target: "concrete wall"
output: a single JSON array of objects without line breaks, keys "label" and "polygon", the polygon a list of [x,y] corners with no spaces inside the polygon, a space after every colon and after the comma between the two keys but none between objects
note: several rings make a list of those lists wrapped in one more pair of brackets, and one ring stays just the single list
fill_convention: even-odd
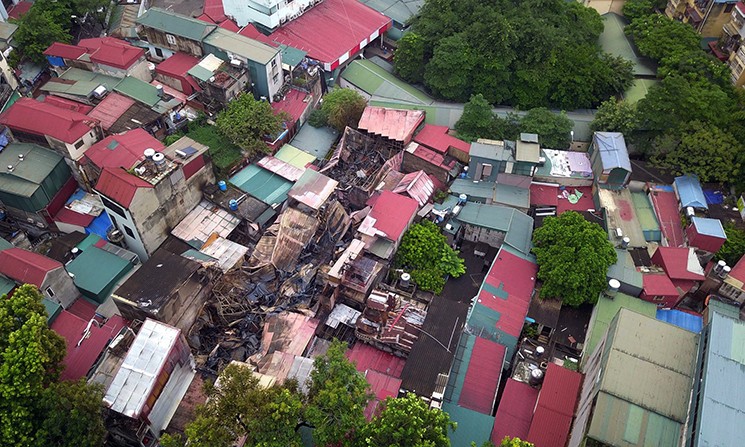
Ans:
[{"label": "concrete wall", "polygon": [[497,248],[501,246],[504,240],[505,233],[500,231],[485,228],[468,224],[463,224],[463,238],[468,241],[475,242],[483,242],[493,247]]},{"label": "concrete wall", "polygon": [[119,78],[123,78],[127,76],[131,76],[149,83],[152,79],[152,75],[148,67],[148,62],[143,54],[143,56],[127,70],[101,64],[95,64],[92,71]]},{"label": "concrete wall", "polygon": [[715,3],[712,1],[712,5],[699,31],[704,38],[718,38],[722,36],[723,32],[723,26],[731,20],[731,14],[737,2],[725,3]]},{"label": "concrete wall", "polygon": [[[177,52],[182,52],[201,58],[204,54],[202,49],[201,42],[195,41],[174,35],[175,44],[170,44],[164,32],[150,28],[144,27],[142,31],[148,39],[149,47],[158,47],[164,50],[169,50],[170,53]],[[165,58],[170,57],[170,55],[166,56],[164,54]],[[155,54],[153,50],[151,54]]]},{"label": "concrete wall", "polygon": [[44,296],[60,304],[65,309],[71,306],[74,301],[80,296],[80,292],[75,286],[73,280],[62,266],[61,267],[52,271],[48,272],[44,281],[41,286],[40,290]]},{"label": "concrete wall", "polygon": [[444,184],[448,184],[450,180],[449,171],[434,165],[425,160],[415,156],[404,150],[403,155],[402,170],[407,173],[422,170],[428,174],[435,177]]},{"label": "concrete wall", "polygon": [[[100,139],[98,129],[92,129],[81,138],[73,143],[67,143],[47,135],[46,139],[49,147],[67,158],[78,161],[90,147]],[[83,144],[76,148],[76,144],[80,144],[81,140]]]}]

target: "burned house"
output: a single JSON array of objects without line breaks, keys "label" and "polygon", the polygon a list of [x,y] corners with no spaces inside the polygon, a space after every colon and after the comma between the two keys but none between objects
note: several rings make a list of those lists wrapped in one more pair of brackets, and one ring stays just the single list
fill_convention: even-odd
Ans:
[{"label": "burned house", "polygon": [[423,304],[405,299],[400,295],[394,292],[383,290],[374,290],[367,299],[361,315],[357,320],[355,333],[357,338],[373,345],[385,351],[394,351],[404,356],[410,352],[419,335],[426,316]]},{"label": "burned house", "polygon": [[339,300],[347,301],[351,304],[363,305],[367,297],[380,281],[387,271],[386,265],[369,257],[362,255],[365,245],[363,241],[355,238],[336,260],[326,274],[327,283],[332,287],[336,288],[333,294],[332,306]]},{"label": "burned house", "polygon": [[212,54],[207,54],[198,64],[188,70],[188,74],[196,79],[201,90],[199,94],[201,100],[209,110],[216,111],[226,107],[228,102],[244,92],[250,81],[248,70],[239,64],[228,63]]},{"label": "burned house", "polygon": [[425,112],[417,110],[409,110],[391,109],[382,107],[368,106],[364,110],[359,122],[358,128],[366,132],[385,145],[397,150],[401,150],[411,142],[415,131],[424,122]]},{"label": "burned house", "polygon": [[398,247],[405,232],[413,221],[418,209],[418,202],[412,198],[389,191],[382,191],[371,198],[368,202],[369,212],[358,228],[359,237],[365,244],[365,251],[384,260],[390,260]]}]

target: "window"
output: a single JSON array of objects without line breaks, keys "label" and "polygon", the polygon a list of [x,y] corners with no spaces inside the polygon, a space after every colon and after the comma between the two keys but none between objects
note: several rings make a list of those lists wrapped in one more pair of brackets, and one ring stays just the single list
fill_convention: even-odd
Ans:
[{"label": "window", "polygon": [[54,297],[55,295],[54,291],[50,288],[52,287],[47,287],[45,290],[45,291],[50,298]]},{"label": "window", "polygon": [[122,226],[129,237],[130,236],[131,238],[135,238],[135,236],[133,232],[128,226],[124,225],[122,225]]},{"label": "window", "polygon": [[126,219],[126,214],[124,209],[106,197],[101,195],[102,196],[100,196],[105,207],[112,210],[113,211],[117,214]]},{"label": "window", "polygon": [[724,10],[725,13],[729,13],[734,9],[735,5],[735,3],[727,3]]},{"label": "window", "polygon": [[80,140],[74,144],[74,146],[76,149],[80,149],[84,144],[84,142],[82,139]]},{"label": "window", "polygon": [[275,74],[273,77],[273,83],[275,83],[275,85],[278,81],[279,74]]},{"label": "window", "polygon": [[162,58],[164,57],[163,52],[160,48],[154,48],[155,54],[158,58]]},{"label": "window", "polygon": [[276,63],[276,59],[273,59],[271,63],[271,67],[274,68],[275,68],[277,64]]},{"label": "window", "polygon": [[482,173],[484,177],[487,177],[491,175],[492,173],[492,165],[490,164],[484,164]]},{"label": "window", "polygon": [[176,45],[176,37],[170,34],[166,34],[166,38],[167,42],[171,45]]},{"label": "window", "polygon": [[664,299],[665,298],[661,296],[657,296],[652,299],[655,301],[663,301]]}]

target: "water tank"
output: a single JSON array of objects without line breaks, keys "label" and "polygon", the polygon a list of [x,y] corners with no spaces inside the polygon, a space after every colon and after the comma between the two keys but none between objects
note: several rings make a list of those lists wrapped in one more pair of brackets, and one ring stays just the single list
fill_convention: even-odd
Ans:
[{"label": "water tank", "polygon": [[621,285],[620,283],[621,282],[616,279],[613,278],[608,281],[608,287],[606,292],[608,296],[613,297],[617,294],[619,290]]},{"label": "water tank", "polygon": [[724,266],[719,274],[719,277],[724,280],[731,271],[731,267],[729,266]]},{"label": "water tank", "polygon": [[689,217],[689,218],[694,216],[695,215],[694,208],[689,206],[690,207],[686,207],[686,216]]},{"label": "water tank", "polygon": [[453,208],[452,212],[454,216],[457,216],[461,210],[463,208],[459,205],[457,205]]},{"label": "water tank", "polygon": [[468,196],[465,194],[460,194],[458,198],[459,200],[459,204],[465,204],[467,201]]},{"label": "water tank", "polygon": [[235,211],[238,209],[238,201],[234,199],[231,199],[229,202],[229,206],[230,210]]},{"label": "water tank", "polygon": [[531,370],[529,377],[529,384],[533,386],[534,386],[538,385],[542,383],[544,377],[544,373],[541,369],[537,368]]},{"label": "water tank", "polygon": [[78,257],[80,253],[80,249],[77,247],[73,247],[71,250],[71,254],[73,259],[77,258]]},{"label": "water tank", "polygon": [[411,275],[409,273],[403,272],[400,278],[400,286],[406,288],[410,286]]},{"label": "water tank", "polygon": [[120,244],[124,239],[124,234],[119,230],[117,228],[112,226],[107,232],[107,239],[111,242],[115,244]]},{"label": "water tank", "polygon": [[621,248],[625,249],[629,247],[630,242],[630,238],[626,237],[623,237],[621,241]]},{"label": "water tank", "polygon": [[226,191],[227,189],[227,185],[225,181],[222,180],[218,182],[218,186],[220,191]]},{"label": "water tank", "polygon": [[156,152],[155,149],[151,148],[148,148],[144,150],[144,155],[146,159],[151,160]]},{"label": "water tank", "polygon": [[157,86],[156,84],[156,90],[159,97],[162,97],[164,93],[164,88],[162,85],[158,84]]},{"label": "water tank", "polygon": [[714,273],[720,273],[726,265],[726,261],[722,260],[719,260],[714,266],[713,271],[714,269]]},{"label": "water tank", "polygon": [[536,349],[535,354],[536,352],[536,357],[542,357],[545,352],[545,348],[541,346],[538,346]]},{"label": "water tank", "polygon": [[154,72],[156,68],[156,65],[153,63],[152,62],[148,62],[147,67],[148,65],[148,69],[150,72]]},{"label": "water tank", "polygon": [[157,152],[153,154],[152,159],[159,171],[161,171],[165,170],[166,164],[165,156],[161,153]]}]

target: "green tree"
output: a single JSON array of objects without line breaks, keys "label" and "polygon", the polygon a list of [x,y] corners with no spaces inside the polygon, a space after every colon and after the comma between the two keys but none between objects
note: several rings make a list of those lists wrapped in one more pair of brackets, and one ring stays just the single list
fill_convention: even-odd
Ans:
[{"label": "green tree", "polygon": [[314,427],[313,437],[317,446],[336,446],[343,447],[354,446],[365,423],[364,410],[370,398],[368,382],[345,356],[346,343],[334,339],[325,355],[317,357],[314,361],[314,366],[310,376],[310,383],[305,414],[306,421]]},{"label": "green tree", "polygon": [[425,52],[423,37],[411,32],[404,35],[398,42],[398,46],[394,54],[394,62],[395,72],[403,79],[408,82],[416,83],[420,83],[424,80]]},{"label": "green tree", "polygon": [[637,129],[637,122],[636,107],[632,104],[625,101],[618,101],[615,97],[611,97],[610,99],[601,103],[589,128],[593,131],[604,131],[619,132],[628,137]]},{"label": "green tree", "polygon": [[606,232],[597,224],[586,221],[580,213],[568,211],[557,217],[547,217],[542,225],[533,232],[533,248],[539,268],[537,277],[542,283],[540,294],[541,298],[561,298],[566,305],[577,307],[585,302],[596,303],[600,293],[605,287],[607,268],[616,262],[617,256],[613,246],[608,240]]},{"label": "green tree", "polygon": [[65,352],[65,341],[48,327],[46,311],[42,303],[42,296],[34,286],[24,285],[15,290],[12,296],[0,298],[0,445],[29,446],[42,446],[57,445],[67,447],[89,447],[103,445],[103,422],[100,404],[103,397],[99,388],[89,387],[83,382],[73,383],[57,382]]},{"label": "green tree", "polygon": [[698,175],[703,182],[725,182],[737,177],[740,171],[737,154],[743,151],[742,145],[730,134],[710,124],[705,124],[699,121],[690,121],[676,130],[667,133],[657,139],[651,161],[657,166],[676,174],[690,173]]},{"label": "green tree", "polygon": [[465,34],[461,33],[441,40],[435,49],[432,57],[426,65],[424,76],[427,85],[436,96],[449,100],[465,101],[469,98],[471,91],[470,74],[476,57]]},{"label": "green tree", "polygon": [[728,224],[724,227],[727,240],[716,254],[716,260],[723,260],[730,266],[734,266],[745,253],[745,231],[737,228],[733,224]]},{"label": "green tree", "polygon": [[383,411],[363,428],[361,446],[368,447],[451,447],[448,430],[455,430],[456,424],[451,421],[448,414],[439,409],[432,409],[420,398],[414,394],[410,393],[402,398],[387,398]]},{"label": "green tree", "polygon": [[285,113],[275,113],[269,102],[256,100],[251,94],[243,93],[235,99],[229,102],[227,107],[219,113],[216,122],[216,128],[234,144],[251,154],[269,152],[270,148],[264,141],[265,136],[275,136],[283,127],[283,122],[290,119]]},{"label": "green tree", "polygon": [[33,62],[41,64],[46,61],[43,52],[54,42],[70,43],[72,37],[69,33],[69,24],[63,20],[61,22],[58,15],[51,11],[46,11],[39,7],[35,3],[28,12],[18,22],[18,28],[14,34],[13,39],[15,51],[11,55],[11,62],[16,65],[25,58]]},{"label": "green tree", "polygon": [[454,127],[459,137],[467,141],[473,141],[479,138],[490,138],[494,124],[494,115],[491,107],[482,94],[471,95],[469,100],[464,106],[463,113],[460,118],[456,123]]},{"label": "green tree", "polygon": [[572,120],[568,118],[565,112],[555,113],[545,108],[536,108],[529,111],[521,120],[521,131],[524,132],[538,134],[539,140],[542,147],[554,149],[568,149],[571,141],[571,134],[574,124]]},{"label": "green tree", "polygon": [[669,18],[661,14],[652,14],[639,17],[626,27],[626,33],[632,37],[641,54],[659,61],[666,57],[670,57],[678,53],[686,53],[693,49],[699,48],[701,36],[692,26]]},{"label": "green tree", "polygon": [[655,5],[652,0],[627,0],[624,4],[622,8],[623,15],[630,21],[649,15],[654,14]]},{"label": "green tree", "polygon": [[[218,385],[206,384],[205,389],[208,399],[207,403],[196,408],[196,419],[189,423],[185,430],[188,445],[196,447],[208,447],[232,446],[237,438],[246,436],[246,445],[261,447],[297,447],[302,443],[295,429],[301,419],[302,409],[302,400],[294,382],[289,382],[282,386],[262,387],[257,378],[249,367],[237,364],[231,364],[226,367],[220,375]],[[173,446],[183,444],[184,438],[167,436],[164,444]]]},{"label": "green tree", "polygon": [[500,442],[500,447],[534,447],[534,444],[530,443],[531,442],[524,441],[516,437],[506,437]]},{"label": "green tree", "polygon": [[412,279],[420,289],[431,291],[437,294],[441,293],[446,281],[446,276],[458,277],[465,273],[465,267],[464,260],[458,256],[457,252],[448,245],[445,237],[434,223],[425,220],[410,227],[404,235],[394,260],[394,265],[398,268],[404,269],[411,274]]},{"label": "green tree", "polygon": [[342,133],[347,126],[356,129],[363,112],[367,104],[365,100],[360,94],[353,90],[349,89],[337,88],[326,95],[323,99],[323,103],[321,109],[327,118],[328,124]]}]

